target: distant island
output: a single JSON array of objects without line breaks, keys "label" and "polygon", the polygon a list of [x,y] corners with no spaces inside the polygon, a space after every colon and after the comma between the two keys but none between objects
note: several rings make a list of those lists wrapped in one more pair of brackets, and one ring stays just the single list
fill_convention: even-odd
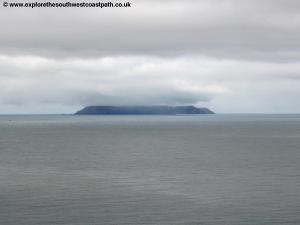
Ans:
[{"label": "distant island", "polygon": [[166,115],[187,114],[214,114],[214,112],[213,112],[207,108],[199,108],[189,105],[191,106],[88,106],[82,109],[75,113],[75,115]]}]

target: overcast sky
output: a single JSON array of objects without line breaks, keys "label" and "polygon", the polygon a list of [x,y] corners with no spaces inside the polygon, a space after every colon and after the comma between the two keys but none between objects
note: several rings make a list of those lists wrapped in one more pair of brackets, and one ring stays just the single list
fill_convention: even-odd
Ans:
[{"label": "overcast sky", "polygon": [[23,9],[9,8],[0,7],[0,113],[71,113],[84,106],[97,104],[114,105],[168,104],[172,105],[191,104],[207,107],[218,113],[300,113],[300,0],[294,0],[131,0],[132,8],[74,9],[50,8]]}]

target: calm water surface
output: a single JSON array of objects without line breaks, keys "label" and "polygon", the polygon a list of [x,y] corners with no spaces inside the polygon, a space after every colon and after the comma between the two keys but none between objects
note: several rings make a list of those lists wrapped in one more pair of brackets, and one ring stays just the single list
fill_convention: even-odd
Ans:
[{"label": "calm water surface", "polygon": [[0,116],[0,224],[7,225],[139,225],[145,224],[168,225],[300,225],[300,115],[203,115],[201,116]]}]

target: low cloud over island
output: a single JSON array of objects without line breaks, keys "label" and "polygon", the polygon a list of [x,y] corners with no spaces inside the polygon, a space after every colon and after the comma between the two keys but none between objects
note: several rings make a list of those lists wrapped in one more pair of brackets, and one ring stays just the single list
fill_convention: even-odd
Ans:
[{"label": "low cloud over island", "polygon": [[0,8],[0,19],[5,22],[0,26],[0,113],[65,113],[72,112],[86,105],[155,104],[183,105],[190,104],[208,107],[217,112],[262,112],[267,113],[300,112],[300,89],[300,2],[295,0],[243,0],[239,1],[231,0],[175,1],[177,0],[159,1],[132,1],[132,8],[78,9],[38,9],[20,9]]}]

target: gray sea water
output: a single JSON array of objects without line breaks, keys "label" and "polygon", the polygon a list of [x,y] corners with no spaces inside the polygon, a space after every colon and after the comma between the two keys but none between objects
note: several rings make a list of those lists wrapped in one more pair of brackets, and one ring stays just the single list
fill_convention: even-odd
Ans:
[{"label": "gray sea water", "polygon": [[300,225],[300,115],[201,115],[199,116],[0,116],[0,225],[142,225],[146,224],[167,225]]}]

